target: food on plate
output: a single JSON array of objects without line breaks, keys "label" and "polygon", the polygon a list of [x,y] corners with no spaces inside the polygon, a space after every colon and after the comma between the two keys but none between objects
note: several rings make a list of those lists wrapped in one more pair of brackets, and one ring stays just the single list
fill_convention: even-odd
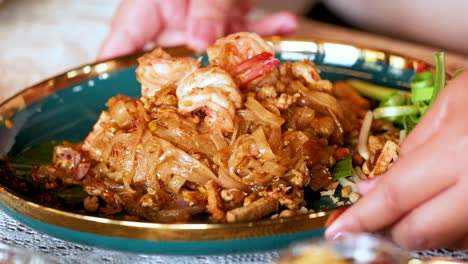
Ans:
[{"label": "food on plate", "polygon": [[51,164],[34,168],[32,175],[36,183],[47,189],[54,189],[66,185],[80,185],[89,196],[83,201],[83,208],[90,213],[111,217],[122,215],[127,219],[144,220],[156,222],[186,222],[196,215],[208,213],[213,222],[233,222],[252,221],[267,217],[289,217],[308,213],[310,208],[305,199],[306,192],[313,192],[332,197],[338,206],[357,201],[359,197],[354,183],[384,173],[398,157],[398,148],[401,138],[400,129],[387,120],[373,120],[370,102],[344,81],[332,83],[321,78],[319,68],[309,60],[281,63],[274,55],[274,48],[255,33],[240,32],[219,39],[207,49],[209,65],[202,66],[201,59],[191,57],[183,58],[173,57],[160,48],[140,57],[136,74],[141,86],[142,98],[132,98],[122,95],[110,98],[92,130],[83,142],[78,144],[65,143],[55,146]]}]

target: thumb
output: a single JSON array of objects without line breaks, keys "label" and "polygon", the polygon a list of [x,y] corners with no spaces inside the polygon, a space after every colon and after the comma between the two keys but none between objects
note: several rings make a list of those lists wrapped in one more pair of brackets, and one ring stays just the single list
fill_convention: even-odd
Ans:
[{"label": "thumb", "polygon": [[192,0],[189,7],[187,25],[188,41],[188,45],[198,51],[204,51],[210,43],[214,42],[218,38],[222,36],[226,33],[227,18],[234,0]]}]

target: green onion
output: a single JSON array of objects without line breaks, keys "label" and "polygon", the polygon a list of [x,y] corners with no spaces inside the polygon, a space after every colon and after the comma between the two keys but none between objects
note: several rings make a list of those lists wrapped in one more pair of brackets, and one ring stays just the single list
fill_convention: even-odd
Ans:
[{"label": "green onion", "polygon": [[435,56],[436,70],[434,85],[434,89],[432,97],[429,103],[429,106],[431,106],[440,92],[445,86],[446,80],[445,78],[446,74],[444,58],[444,54],[445,53],[441,52],[439,53],[435,53],[434,58]]},{"label": "green onion", "polygon": [[424,88],[432,86],[434,82],[432,73],[428,71],[424,71],[426,72],[421,72],[416,74],[410,82],[410,84],[413,89],[416,88]]},{"label": "green onion", "polygon": [[381,107],[374,109],[374,118],[376,119],[380,119],[392,117],[398,117],[415,115],[419,113],[419,112],[418,108],[412,105],[404,105],[400,106],[395,106]]},{"label": "green onion", "polygon": [[334,179],[342,178],[351,176],[352,174],[352,162],[351,155],[349,155],[342,159],[337,161],[335,165],[331,170],[331,174]]},{"label": "green onion", "polygon": [[433,95],[433,90],[435,89],[431,86],[429,87],[413,89],[412,92],[412,96],[411,98],[413,103],[415,103],[427,101],[431,99]]},{"label": "green onion", "polygon": [[434,102],[439,93],[444,87],[446,82],[445,77],[445,65],[443,52],[438,52],[434,54],[435,60],[435,77],[432,72],[427,71],[418,73],[414,76],[410,83],[411,89],[411,96],[407,93],[392,88],[371,84],[363,81],[351,79],[347,82],[364,96],[381,101],[379,107],[373,110],[373,115],[375,119],[381,119],[390,121],[402,126],[408,134],[416,125]]},{"label": "green onion", "polygon": [[401,105],[405,103],[407,99],[407,96],[398,91],[394,91],[393,93],[388,96],[388,97],[381,101],[379,105],[380,107],[391,106],[396,106]]},{"label": "green onion", "polygon": [[[371,99],[376,99],[374,100],[382,101],[386,99],[387,97],[391,96],[395,93],[396,89],[389,87],[374,84],[364,81],[356,79],[350,79],[346,81],[346,82],[355,89],[362,95]],[[404,95],[409,96],[409,92],[399,91],[400,93]]]}]

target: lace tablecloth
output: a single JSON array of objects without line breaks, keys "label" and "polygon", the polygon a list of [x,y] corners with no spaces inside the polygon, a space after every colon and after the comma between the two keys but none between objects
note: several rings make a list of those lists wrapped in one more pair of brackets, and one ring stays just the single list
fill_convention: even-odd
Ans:
[{"label": "lace tablecloth", "polygon": [[62,240],[36,231],[20,223],[1,212],[0,213],[0,239],[4,243],[20,247],[29,248],[43,253],[51,257],[58,262],[66,264],[70,263],[94,263],[112,263],[121,264],[128,263],[137,264],[142,263],[167,264],[171,263],[184,264],[192,263],[221,264],[245,263],[252,264],[269,263],[278,257],[279,253],[276,251],[257,253],[234,255],[206,256],[170,256],[148,255],[134,254],[101,249],[86,246]]},{"label": "lace tablecloth", "polygon": [[[130,263],[134,264],[145,263],[165,264],[172,263],[184,264],[189,263],[214,264],[238,264],[242,263],[255,264],[271,263],[275,259],[279,258],[279,251],[231,255],[207,256],[170,256],[148,255],[134,254],[101,249],[86,246],[62,240],[36,231],[20,223],[1,212],[0,213],[0,239],[4,243],[20,247],[29,248],[45,254],[51,257],[58,262],[66,264],[70,263],[117,263]],[[454,251],[442,250],[436,250],[417,252],[413,252],[414,257],[420,257],[443,256],[468,261],[468,250],[464,251]]]}]

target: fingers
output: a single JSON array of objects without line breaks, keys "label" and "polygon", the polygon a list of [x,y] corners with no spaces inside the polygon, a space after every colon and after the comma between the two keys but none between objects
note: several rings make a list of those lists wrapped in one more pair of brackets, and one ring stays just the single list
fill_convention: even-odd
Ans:
[{"label": "fingers", "polygon": [[371,179],[365,180],[358,183],[357,182],[357,187],[359,192],[361,195],[365,195],[371,191],[384,176],[385,175],[381,175]]},{"label": "fingers", "polygon": [[456,177],[450,174],[452,167],[445,166],[440,162],[442,158],[452,155],[446,146],[437,139],[423,148],[416,149],[404,157],[400,158],[370,192],[354,205],[345,212],[327,229],[326,234],[327,238],[332,238],[339,233],[352,232],[373,232],[387,227],[427,200],[441,192],[456,182]]},{"label": "fingers", "polygon": [[162,30],[164,25],[157,0],[123,0],[119,6],[113,19],[109,35],[106,38],[103,45],[98,53],[98,60],[106,59],[131,53],[143,48],[145,44],[154,39]]},{"label": "fingers", "polygon": [[172,0],[164,4],[160,4],[161,15],[162,15],[164,22],[164,26],[162,31],[158,34],[157,39],[153,39],[158,46],[173,46],[187,44],[186,22],[189,6],[190,0]]},{"label": "fingers", "polygon": [[247,26],[247,30],[259,33],[259,34],[264,36],[281,35],[285,35],[290,34],[297,30],[298,26],[298,18],[293,14],[289,12],[277,12],[255,21],[249,22]]},{"label": "fingers", "polygon": [[465,189],[467,185],[457,184],[419,207],[413,210],[392,228],[391,235],[393,239],[400,245],[408,249],[426,249],[446,247],[448,245],[452,245],[464,238],[468,235],[468,228],[466,219],[468,219],[468,211],[464,209],[463,201],[465,201]]},{"label": "fingers", "polygon": [[203,51],[207,48],[208,44],[213,42],[218,38],[225,35],[228,16],[233,4],[233,0],[192,0],[188,12],[187,28],[188,36],[188,45],[198,51]]},{"label": "fingers", "polygon": [[468,249],[468,233],[466,236],[452,245],[447,247],[447,248],[457,250],[464,250]]},{"label": "fingers", "polygon": [[[447,104],[446,98],[452,92],[449,90],[457,89],[457,87],[465,87],[468,82],[468,71],[466,71],[450,82],[449,82],[444,90],[439,96],[436,101],[428,111],[419,123],[407,137],[401,147],[401,153],[404,154],[411,151],[415,148],[420,146],[425,143],[431,138],[433,137],[434,133],[442,127],[447,116],[449,104]],[[460,98],[467,98],[468,92],[465,88],[465,95]]]}]

